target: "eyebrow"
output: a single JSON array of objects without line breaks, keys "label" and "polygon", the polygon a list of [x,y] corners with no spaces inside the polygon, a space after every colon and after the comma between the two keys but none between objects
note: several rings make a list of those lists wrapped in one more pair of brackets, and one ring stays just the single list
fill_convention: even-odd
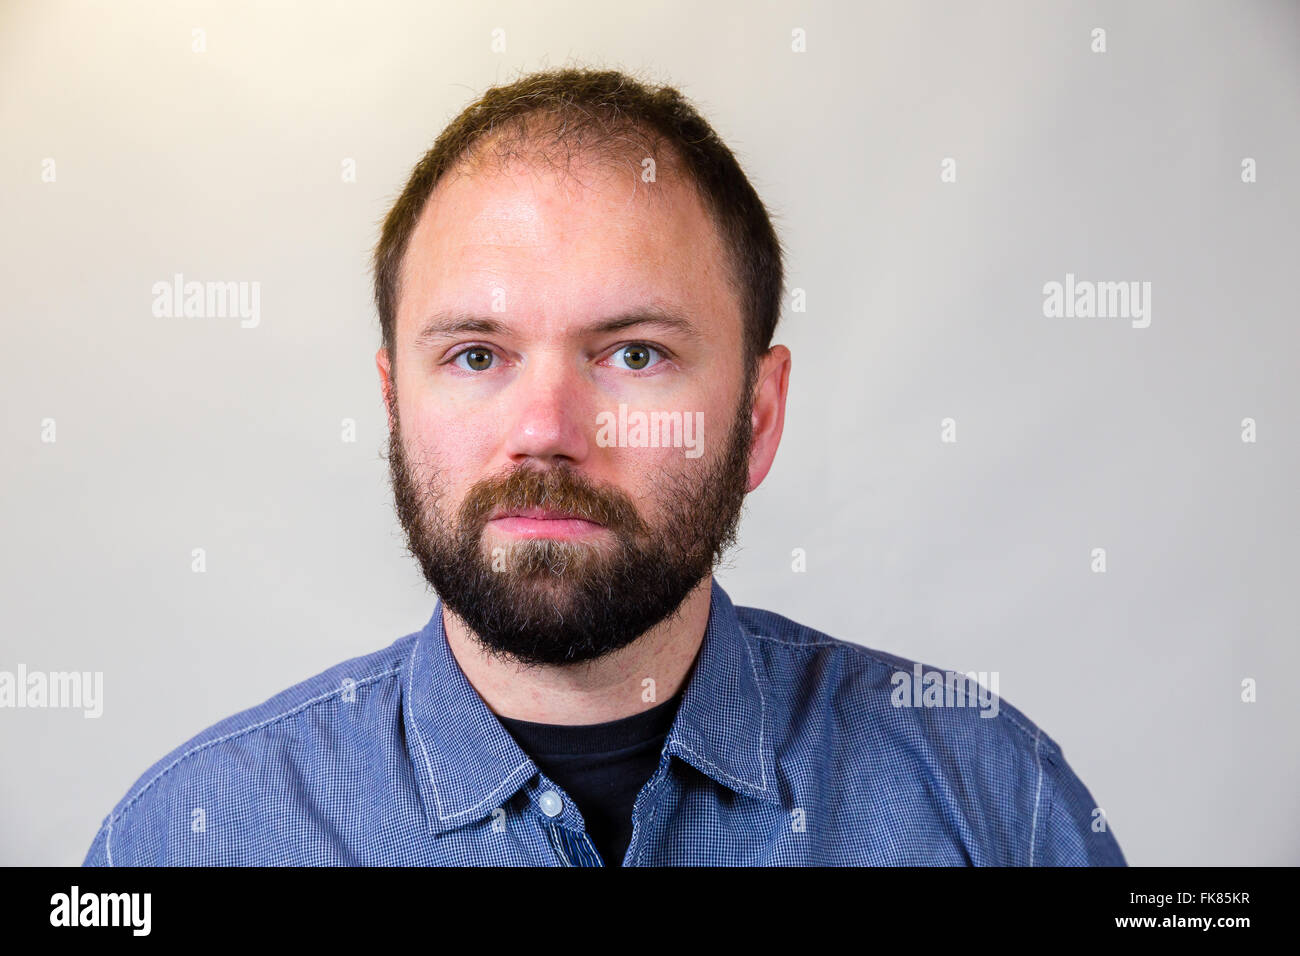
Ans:
[{"label": "eyebrow", "polygon": [[[653,306],[638,308],[597,321],[579,329],[576,334],[582,336],[612,333],[643,326],[674,332],[691,339],[698,339],[702,336],[698,327],[683,315],[669,309]],[[513,331],[508,324],[494,317],[463,312],[440,312],[430,316],[415,338],[415,348],[428,348],[443,340],[465,335],[509,335]]]}]

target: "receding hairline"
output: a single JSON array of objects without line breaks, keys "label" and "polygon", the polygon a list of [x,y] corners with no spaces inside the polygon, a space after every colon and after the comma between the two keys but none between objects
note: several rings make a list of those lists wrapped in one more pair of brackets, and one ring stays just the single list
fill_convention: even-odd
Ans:
[{"label": "receding hairline", "polygon": [[[481,133],[456,158],[431,189],[424,208],[444,183],[462,178],[523,171],[547,171],[587,188],[581,176],[588,171],[609,175],[628,172],[652,200],[670,193],[673,187],[689,185],[712,221],[707,197],[679,149],[664,134],[633,118],[613,128],[603,125],[598,117],[590,117],[583,124],[571,125],[569,112],[577,107],[562,108],[545,107],[529,113],[513,116]],[[646,170],[653,170],[653,181],[645,181]]]}]

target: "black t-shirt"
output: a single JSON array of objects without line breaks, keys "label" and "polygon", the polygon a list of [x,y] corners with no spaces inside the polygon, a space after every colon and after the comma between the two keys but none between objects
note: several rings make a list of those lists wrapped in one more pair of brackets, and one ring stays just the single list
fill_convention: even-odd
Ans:
[{"label": "black t-shirt", "polygon": [[498,716],[501,723],[541,770],[576,802],[599,854],[606,866],[621,866],[632,835],[632,812],[637,795],[658,767],[661,751],[676,714],[682,694],[645,711],[610,722],[586,725],[557,725],[531,722]]}]

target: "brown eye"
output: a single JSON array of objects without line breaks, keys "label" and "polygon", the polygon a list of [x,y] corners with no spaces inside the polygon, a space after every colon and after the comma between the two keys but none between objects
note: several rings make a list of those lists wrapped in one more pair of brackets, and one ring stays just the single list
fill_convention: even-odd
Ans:
[{"label": "brown eye", "polygon": [[472,347],[456,355],[457,360],[464,358],[466,362],[466,367],[471,371],[484,371],[491,366],[493,354],[489,349],[481,347]]},{"label": "brown eye", "polygon": [[633,344],[619,350],[615,355],[622,357],[626,368],[636,371],[643,370],[653,365],[651,358],[652,353],[657,353],[657,349],[641,344]]}]

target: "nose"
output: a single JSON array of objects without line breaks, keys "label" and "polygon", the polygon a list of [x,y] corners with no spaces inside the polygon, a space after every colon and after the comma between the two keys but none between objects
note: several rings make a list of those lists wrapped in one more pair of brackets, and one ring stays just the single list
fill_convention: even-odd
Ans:
[{"label": "nose", "polygon": [[589,454],[595,426],[595,412],[591,409],[590,386],[575,361],[559,353],[541,353],[534,356],[511,385],[506,413],[507,419],[505,451],[513,463],[520,464],[530,459],[548,468],[560,463],[581,464]]}]

